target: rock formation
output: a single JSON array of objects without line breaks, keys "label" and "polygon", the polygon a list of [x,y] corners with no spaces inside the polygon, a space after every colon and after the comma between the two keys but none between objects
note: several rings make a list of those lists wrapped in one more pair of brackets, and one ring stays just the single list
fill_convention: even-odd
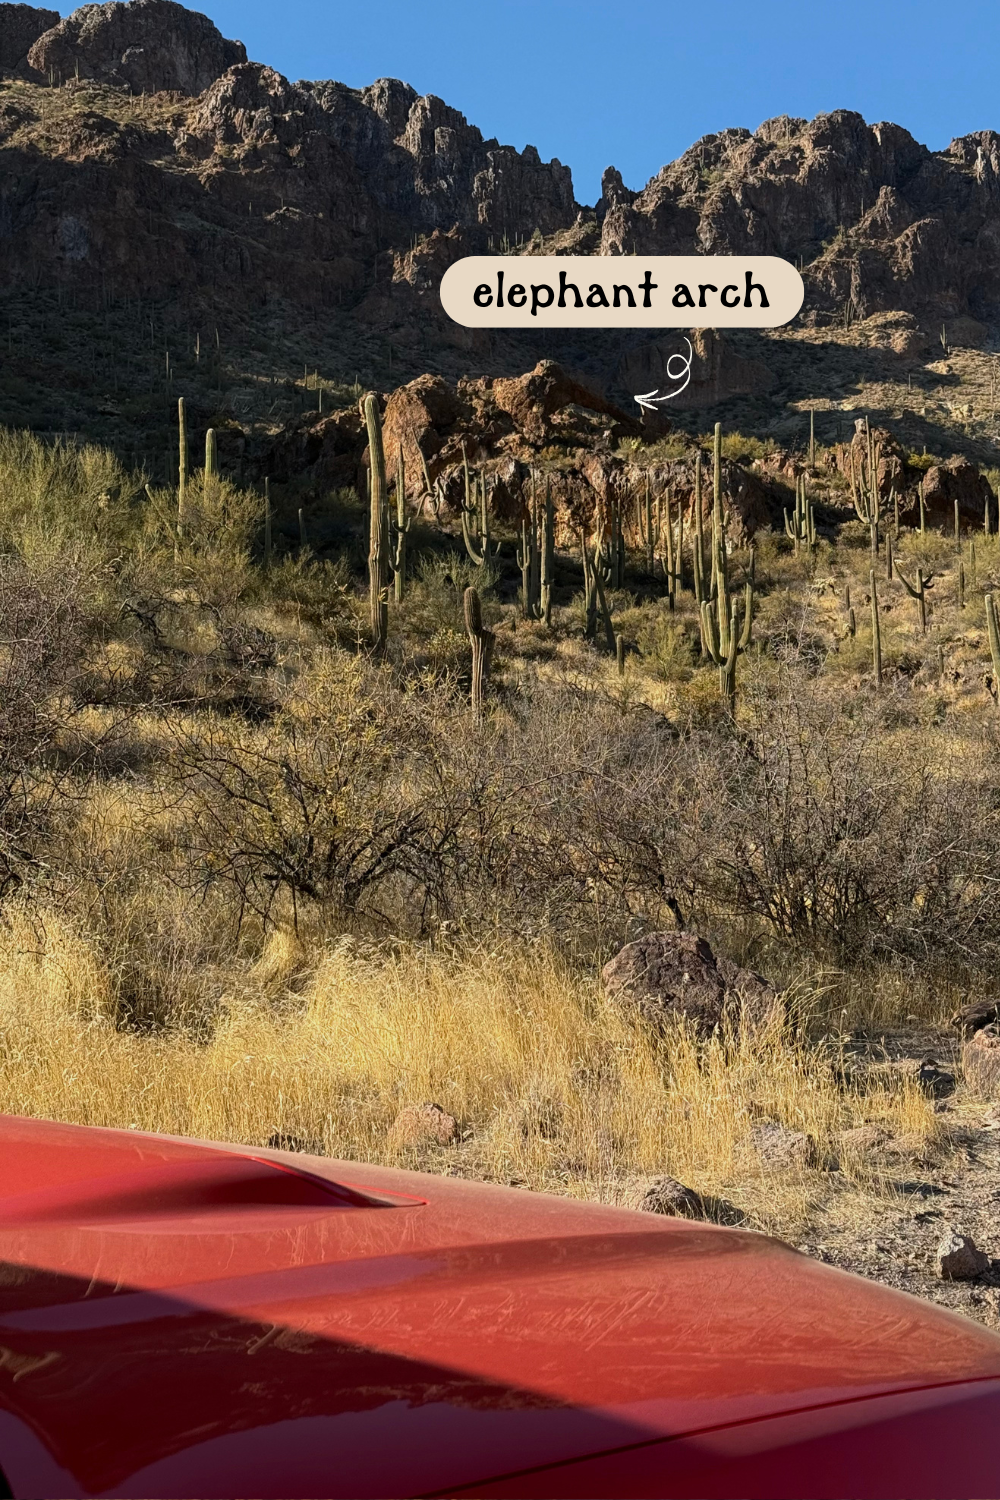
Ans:
[{"label": "rock formation", "polygon": [[198,96],[230,66],[247,61],[243,43],[226,40],[207,17],[170,0],[110,0],[110,4],[86,4],[39,36],[28,53],[28,65],[39,74],[61,80],[76,77],[127,87],[134,93],[172,91]]},{"label": "rock formation", "polygon": [[28,53],[39,37],[60,23],[60,17],[57,11],[36,8],[26,4],[6,4],[0,4],[0,74],[11,73],[24,77],[30,76],[31,70],[28,65]]},{"label": "rock formation", "polygon": [[868,125],[858,113],[838,109],[809,121],[783,116],[765,122],[754,132],[735,128],[705,137],[654,176],[640,193],[628,192],[613,169],[604,175],[601,253],[710,254],[779,255],[803,265],[807,315],[828,319],[840,315],[848,304],[857,317],[900,308],[938,320],[967,316],[990,319],[1000,311],[1000,135],[986,130],[955,140],[946,151],[933,153],[891,122]]},{"label": "rock formation", "polygon": [[670,1019],[685,1019],[703,1034],[712,1031],[727,1015],[734,1021],[745,1020],[758,1025],[773,1015],[780,1002],[778,996],[765,979],[726,960],[717,960],[708,942],[689,933],[656,932],[627,945],[603,969],[602,977],[606,991],[625,1005],[634,1006],[646,1021],[661,1029]]}]

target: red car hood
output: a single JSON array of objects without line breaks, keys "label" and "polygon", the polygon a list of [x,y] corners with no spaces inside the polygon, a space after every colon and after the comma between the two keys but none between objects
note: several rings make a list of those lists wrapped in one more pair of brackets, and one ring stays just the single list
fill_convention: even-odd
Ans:
[{"label": "red car hood", "polygon": [[499,1476],[688,1434],[902,1392],[1000,1379],[1000,1339],[969,1321],[817,1263],[764,1236],[442,1178],[318,1159],[0,1116],[0,1460],[16,1495],[379,1496],[449,1493]]}]

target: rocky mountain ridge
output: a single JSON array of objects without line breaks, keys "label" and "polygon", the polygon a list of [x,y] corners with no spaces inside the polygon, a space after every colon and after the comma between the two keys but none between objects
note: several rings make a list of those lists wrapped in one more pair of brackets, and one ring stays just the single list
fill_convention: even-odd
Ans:
[{"label": "rocky mountain ridge", "polygon": [[[463,254],[517,249],[524,253],[779,253],[799,263],[808,289],[803,313],[790,329],[742,338],[696,333],[693,379],[676,413],[713,411],[759,425],[781,420],[789,394],[838,397],[853,361],[839,356],[845,328],[863,327],[869,378],[906,388],[934,353],[943,323],[946,345],[985,346],[1000,310],[1000,136],[982,131],[933,154],[902,129],[838,110],[809,122],[786,117],[704,138],[635,192],[610,167],[594,209],[576,203],[569,168],[489,139],[443,101],[390,78],[357,90],[333,81],[293,83],[222,36],[210,20],[170,0],[114,0],[81,8],[62,21],[50,10],[0,4],[0,279],[7,318],[8,394],[0,377],[0,421],[92,431],[113,442],[131,417],[117,397],[120,384],[152,395],[166,360],[166,396],[174,378],[199,384],[198,341],[216,340],[230,386],[212,369],[218,424],[274,417],[276,380],[287,386],[297,366],[387,389],[427,372],[455,378],[515,377],[549,357],[619,405],[655,383],[671,347],[640,332],[466,330],[449,322],[439,304],[438,285],[445,268]],[[88,379],[65,356],[66,309],[89,309],[83,353]],[[59,392],[72,394],[70,415],[54,410]]]}]

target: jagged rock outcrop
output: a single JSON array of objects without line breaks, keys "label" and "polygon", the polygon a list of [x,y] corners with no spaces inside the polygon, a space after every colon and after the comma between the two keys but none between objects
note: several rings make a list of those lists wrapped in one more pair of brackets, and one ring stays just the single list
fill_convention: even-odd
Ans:
[{"label": "jagged rock outcrop", "polygon": [[229,67],[247,60],[243,43],[225,39],[208,17],[169,0],[111,0],[107,4],[85,4],[47,31],[31,46],[28,64],[39,73],[65,79],[75,76],[130,88],[133,93],[171,91],[198,96]]},{"label": "jagged rock outcrop", "polygon": [[[383,435],[387,466],[394,477],[402,447],[408,498],[413,505],[428,497],[427,479],[444,520],[457,516],[465,494],[464,461],[485,475],[491,509],[499,520],[519,519],[531,493],[531,476],[550,490],[555,510],[557,545],[577,549],[581,530],[590,535],[614,504],[621,507],[625,528],[636,544],[636,503],[648,479],[656,494],[670,493],[692,522],[695,491],[695,445],[683,457],[639,465],[610,442],[640,431],[637,422],[552,361],[544,361],[520,378],[460,380],[454,385],[435,375],[423,375],[384,396]],[[355,408],[321,418],[300,416],[256,459],[255,472],[278,479],[302,478],[318,492],[355,483],[363,493],[363,469],[367,461],[364,431]],[[768,480],[741,464],[723,460],[721,484],[728,534],[734,545],[745,544],[760,528],[780,522],[782,497]],[[706,479],[701,495],[705,517],[711,515],[712,487]]]},{"label": "jagged rock outcrop", "polygon": [[32,71],[28,65],[28,53],[39,37],[61,22],[58,11],[37,8],[26,4],[0,4],[0,73],[13,73],[23,77],[29,77]]},{"label": "jagged rock outcrop", "polygon": [[809,121],[783,116],[764,122],[754,133],[738,128],[702,138],[633,195],[615,174],[606,174],[603,199],[602,254],[624,253],[777,255],[803,262],[807,315],[836,317],[848,304],[856,317],[902,308],[939,321],[964,315],[987,319],[1000,311],[1000,135],[984,130],[954,141],[946,152],[932,153],[897,124],[868,124],[855,111],[837,110]]},{"label": "jagged rock outcrop", "polygon": [[990,505],[990,529],[995,530],[997,517],[993,494],[989,481],[977,468],[961,455],[954,455],[941,465],[936,465],[927,470],[922,482],[922,488],[926,515],[931,524],[947,526],[953,520],[955,504],[958,503],[960,522],[971,527],[983,526],[986,506]]}]

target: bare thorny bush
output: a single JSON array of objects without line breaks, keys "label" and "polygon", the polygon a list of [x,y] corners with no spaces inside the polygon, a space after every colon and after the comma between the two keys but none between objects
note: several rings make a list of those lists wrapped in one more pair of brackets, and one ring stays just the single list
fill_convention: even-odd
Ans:
[{"label": "bare thorny bush", "polygon": [[[28,890],[73,912],[114,966],[123,1015],[162,1020],[203,1007],[233,984],[221,956],[248,965],[275,928],[419,939],[549,941],[588,962],[649,927],[694,927],[785,980],[798,966],[983,977],[996,967],[1000,784],[993,717],[925,723],[905,682],[875,695],[862,681],[847,689],[808,654],[767,648],[744,673],[737,721],[720,712],[682,723],[613,688],[596,657],[578,653],[571,673],[527,672],[498,692],[482,723],[472,718],[455,673],[421,666],[422,637],[458,614],[452,566],[422,568],[409,605],[413,655],[378,666],[358,650],[348,579],[307,566],[276,568],[266,585],[249,565],[252,499],[220,485],[192,510],[204,532],[175,551],[161,508],[145,513],[125,476],[94,453],[61,454],[51,470],[24,444],[0,451],[0,472],[14,475],[0,525],[0,773],[0,898]],[[74,526],[90,540],[43,547],[61,484],[81,491]],[[134,755],[102,755],[101,746],[132,735]]]},{"label": "bare thorny bush", "polygon": [[845,966],[871,961],[979,971],[996,963],[1000,786],[990,742],[973,753],[941,734],[935,744],[901,731],[899,703],[860,694],[844,702],[798,674],[750,698],[742,721],[680,734],[660,715],[640,706],[624,710],[598,686],[542,687],[479,727],[446,689],[420,694],[402,687],[388,674],[336,656],[302,681],[282,711],[265,728],[192,727],[179,736],[174,796],[185,866],[203,891],[228,885],[243,908],[271,916],[280,897],[337,911],[371,930],[424,936],[444,922],[470,935],[554,933],[566,946],[592,953],[651,925],[695,926],[708,932],[736,925],[818,960]]}]

